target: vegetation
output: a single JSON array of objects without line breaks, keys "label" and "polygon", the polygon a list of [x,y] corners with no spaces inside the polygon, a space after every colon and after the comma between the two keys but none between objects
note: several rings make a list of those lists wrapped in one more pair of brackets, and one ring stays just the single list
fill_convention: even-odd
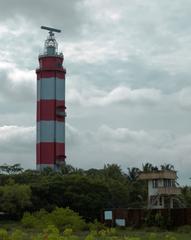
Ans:
[{"label": "vegetation", "polygon": [[64,208],[56,208],[56,209],[49,213],[45,210],[41,210],[32,214],[28,212],[25,213],[21,221],[22,225],[26,228],[44,229],[45,227],[49,225],[53,225],[59,229],[60,231],[65,229],[68,228],[72,229],[75,231],[83,230],[87,227],[85,222],[77,213],[73,211],[68,208],[62,209]]},{"label": "vegetation", "polygon": [[[22,216],[23,212],[29,211],[30,212],[38,211],[43,208],[47,211],[52,211],[56,207],[60,207],[64,208],[68,207],[77,212],[88,221],[91,221],[100,217],[100,210],[104,208],[127,207],[146,207],[147,191],[146,183],[137,180],[138,169],[133,168],[128,169],[128,173],[124,173],[118,165],[113,164],[111,165],[105,165],[103,169],[90,169],[86,171],[81,169],[77,169],[67,165],[63,167],[62,171],[57,173],[47,168],[41,173],[37,171],[31,170],[10,173],[10,171],[1,173],[0,176],[0,196],[2,201],[0,203],[0,212],[4,212],[9,215]],[[13,169],[10,165],[5,169]],[[2,166],[0,169],[4,169]]]},{"label": "vegetation", "polygon": [[[64,166],[60,172],[55,172],[48,168],[41,172],[30,170],[23,170],[20,165],[6,166],[0,166],[0,211],[6,215],[0,215],[0,219],[16,219],[20,221],[16,227],[11,228],[10,225],[3,225],[0,221],[0,226],[5,226],[0,231],[0,240],[18,240],[27,239],[35,240],[48,239],[52,240],[56,239],[73,240],[92,240],[96,239],[105,240],[109,239],[116,240],[125,239],[123,240],[164,239],[166,240],[191,239],[186,237],[190,234],[191,230],[189,226],[185,226],[179,229],[176,234],[159,233],[157,234],[144,232],[138,232],[122,230],[109,230],[95,219],[99,219],[101,209],[108,208],[145,208],[147,204],[147,183],[138,180],[139,171],[158,171],[159,169],[147,162],[142,169],[134,168],[127,168],[127,172],[123,172],[119,166],[114,164],[109,165],[105,165],[103,169],[88,169],[90,170],[77,169],[69,165]],[[146,226],[154,225],[161,229],[168,224],[168,220],[163,219],[159,214],[145,219]],[[182,188],[182,200],[186,206],[191,207],[191,187],[186,186]],[[173,166],[168,164],[161,166],[161,169],[174,170]],[[90,231],[84,234],[83,230]],[[80,232],[80,236],[75,235]]]},{"label": "vegetation", "polygon": [[39,231],[34,230],[30,232],[22,228],[12,229],[0,228],[0,239],[3,240],[190,240],[190,233],[180,232],[182,233],[176,232],[160,232],[156,233],[151,231],[152,232],[147,232],[142,230],[138,231],[133,231],[129,229],[119,230],[121,229],[112,229],[114,228],[108,229],[106,228],[99,231],[75,232],[70,228],[65,228],[62,232],[54,225],[47,225],[43,230]]}]

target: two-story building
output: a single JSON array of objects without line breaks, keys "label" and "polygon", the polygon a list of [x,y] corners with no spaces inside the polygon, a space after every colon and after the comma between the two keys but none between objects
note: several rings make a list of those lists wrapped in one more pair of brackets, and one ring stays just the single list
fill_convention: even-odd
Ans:
[{"label": "two-story building", "polygon": [[176,171],[172,170],[156,170],[158,171],[145,172],[141,172],[139,176],[140,181],[141,180],[146,180],[148,183],[148,208],[152,209],[167,208],[174,208],[174,204],[177,197],[181,192],[180,187],[179,189],[176,185],[177,174]]}]

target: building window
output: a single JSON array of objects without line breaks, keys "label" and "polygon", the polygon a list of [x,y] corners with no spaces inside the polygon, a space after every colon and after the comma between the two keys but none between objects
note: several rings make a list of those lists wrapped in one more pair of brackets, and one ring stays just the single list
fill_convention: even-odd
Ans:
[{"label": "building window", "polygon": [[152,187],[154,188],[158,188],[158,180],[157,179],[153,179],[152,182]]},{"label": "building window", "polygon": [[152,206],[157,206],[158,204],[157,196],[150,196],[150,202]]},{"label": "building window", "polygon": [[173,180],[169,179],[164,179],[164,187],[172,187],[173,185]]},{"label": "building window", "polygon": [[159,199],[159,205],[162,206],[163,204],[163,200],[161,196]]}]

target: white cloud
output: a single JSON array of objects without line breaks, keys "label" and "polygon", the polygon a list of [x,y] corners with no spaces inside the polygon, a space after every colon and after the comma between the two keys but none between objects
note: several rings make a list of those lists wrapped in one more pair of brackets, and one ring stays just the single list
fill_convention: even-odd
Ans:
[{"label": "white cloud", "polygon": [[[47,33],[40,30],[40,26],[45,24],[62,29],[62,33],[57,35],[60,50],[64,50],[65,64],[67,70],[66,81],[67,126],[66,130],[67,138],[67,161],[71,161],[75,165],[86,168],[96,166],[101,167],[108,161],[118,163],[124,166],[137,165],[143,161],[152,161],[157,164],[165,161],[173,163],[187,176],[190,163],[190,142],[191,92],[190,71],[191,59],[189,55],[191,48],[191,30],[189,25],[191,13],[191,2],[187,0],[162,1],[154,0],[116,0],[59,1],[46,4],[42,0],[28,1],[24,0],[14,1],[8,0],[2,2],[0,12],[0,83],[1,125],[22,126],[35,126],[35,108],[36,104],[35,95],[36,77],[34,71],[38,64],[38,54],[42,49]],[[31,150],[24,155],[25,144],[20,142],[20,152],[13,148],[9,148],[7,142],[12,142],[12,146],[17,146],[17,140],[13,133],[20,138],[19,132],[23,132],[22,127],[16,129],[6,127],[2,134],[1,142],[4,149],[1,153],[1,159],[10,162],[14,159],[28,166],[34,167],[35,157],[35,148],[33,143]],[[29,132],[25,129],[27,137]],[[6,133],[10,135],[5,139]]]},{"label": "white cloud", "polygon": [[68,90],[67,95],[67,101],[70,103],[76,103],[80,104],[84,106],[107,106],[113,104],[118,104],[122,103],[127,104],[138,104],[142,105],[147,104],[156,104],[161,100],[162,96],[160,90],[156,89],[146,89],[148,88],[140,89],[132,89],[128,87],[124,86],[120,86],[115,88],[110,91],[105,91],[94,88],[87,89],[81,90],[81,92],[77,89],[73,88]]},{"label": "white cloud", "polygon": [[16,100],[23,101],[23,102],[30,101],[35,99],[36,85],[36,78],[34,70],[22,69],[18,68],[15,64],[8,62],[4,62],[0,61],[0,67],[1,83],[1,87],[0,91],[1,101],[12,101]]},{"label": "white cloud", "polygon": [[81,134],[81,139],[75,147],[71,145],[68,151],[68,161],[74,165],[79,167],[86,168],[91,167],[100,168],[106,163],[115,163],[121,165],[124,170],[131,166],[141,167],[143,163],[149,162],[160,167],[161,164],[168,163],[173,164],[179,172],[180,182],[185,184],[190,176],[186,169],[191,167],[189,156],[191,156],[191,151],[190,147],[191,141],[191,134],[179,135],[167,130],[148,131],[144,130],[133,130],[126,128],[113,128],[106,125],[103,125],[91,132],[87,131],[82,131],[75,129],[77,139]]},{"label": "white cloud", "polygon": [[180,106],[181,107],[186,110],[191,110],[191,87],[189,87],[181,89],[178,93],[175,94],[175,96]]},{"label": "white cloud", "polygon": [[34,143],[35,139],[35,127],[31,127],[13,126],[4,126],[0,127],[0,148],[2,153],[2,151],[6,151],[9,149],[14,152],[27,151],[31,152],[30,148],[31,148],[32,143]]}]

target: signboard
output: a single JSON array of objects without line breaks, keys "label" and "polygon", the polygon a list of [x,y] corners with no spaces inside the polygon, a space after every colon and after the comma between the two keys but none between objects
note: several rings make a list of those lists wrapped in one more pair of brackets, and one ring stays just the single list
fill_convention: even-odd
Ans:
[{"label": "signboard", "polygon": [[117,226],[125,226],[125,219],[115,219],[115,222]]},{"label": "signboard", "polygon": [[104,220],[112,220],[112,211],[104,211]]}]

